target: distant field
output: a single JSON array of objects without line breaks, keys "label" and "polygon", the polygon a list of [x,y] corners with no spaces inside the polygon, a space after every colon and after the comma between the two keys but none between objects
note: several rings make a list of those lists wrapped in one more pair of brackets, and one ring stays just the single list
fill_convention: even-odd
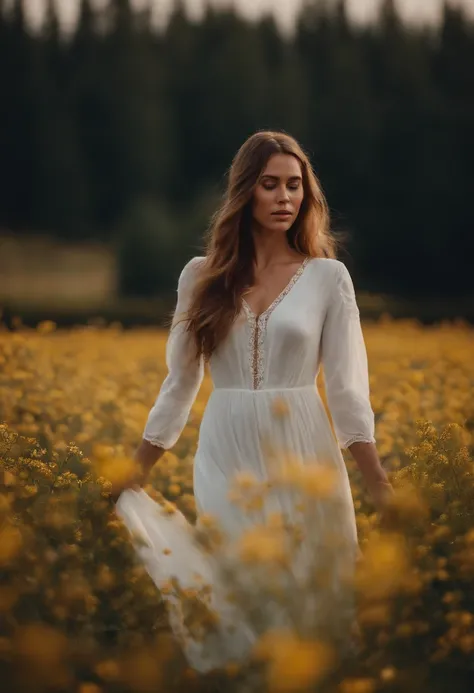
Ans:
[{"label": "distant field", "polygon": [[[153,299],[123,298],[118,297],[119,271],[117,257],[110,247],[96,243],[61,243],[48,237],[36,236],[21,239],[4,233],[0,231],[0,318],[10,326],[20,318],[25,325],[34,326],[44,320],[50,320],[64,327],[91,322],[106,324],[118,322],[127,327],[146,325],[164,325],[174,307],[175,291],[171,288],[168,295]],[[462,319],[474,324],[474,296],[457,299],[402,300],[397,298],[359,292],[358,297],[362,317],[373,321],[387,314],[395,318],[415,318],[424,323]]]},{"label": "distant field", "polygon": [[[44,320],[51,320],[64,327],[98,321],[103,324],[118,322],[127,327],[146,325],[164,325],[174,307],[175,294],[159,299],[141,299],[137,298],[98,300],[86,300],[81,297],[64,299],[59,293],[54,299],[22,301],[0,301],[0,314],[5,322],[10,323],[19,316],[24,324],[34,326]],[[358,301],[362,317],[367,320],[377,320],[382,317],[388,315],[396,319],[415,319],[428,324],[445,320],[452,321],[463,320],[474,325],[474,298],[434,300],[430,299],[410,301],[364,293],[359,293]]]}]

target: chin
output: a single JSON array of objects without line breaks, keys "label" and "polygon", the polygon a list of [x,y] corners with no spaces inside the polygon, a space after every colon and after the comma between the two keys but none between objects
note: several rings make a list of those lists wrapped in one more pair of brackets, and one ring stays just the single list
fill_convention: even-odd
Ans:
[{"label": "chin", "polygon": [[292,225],[285,223],[280,223],[278,224],[272,224],[265,227],[264,228],[268,231],[272,233],[277,233],[279,232],[286,233]]},{"label": "chin", "polygon": [[293,223],[293,218],[286,220],[276,220],[272,219],[271,223],[271,227],[274,228],[279,228],[287,230],[291,227]]}]

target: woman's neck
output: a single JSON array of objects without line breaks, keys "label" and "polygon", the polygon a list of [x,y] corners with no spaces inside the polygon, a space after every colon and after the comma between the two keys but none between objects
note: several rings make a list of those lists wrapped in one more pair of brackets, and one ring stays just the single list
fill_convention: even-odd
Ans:
[{"label": "woman's neck", "polygon": [[296,261],[302,257],[299,253],[289,246],[286,235],[263,230],[253,231],[255,255],[255,266],[258,270],[263,269],[271,265],[287,262]]}]

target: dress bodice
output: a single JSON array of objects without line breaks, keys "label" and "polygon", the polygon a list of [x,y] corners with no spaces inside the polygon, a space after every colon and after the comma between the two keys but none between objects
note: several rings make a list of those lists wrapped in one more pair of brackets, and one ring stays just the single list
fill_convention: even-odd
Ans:
[{"label": "dress bodice", "polygon": [[[214,387],[252,391],[299,388],[314,384],[321,363],[323,367],[327,397],[339,443],[343,448],[355,441],[374,441],[374,417],[370,402],[367,356],[353,284],[349,273],[344,264],[334,259],[307,257],[284,289],[264,313],[257,317],[245,301],[227,337],[210,358],[209,367]],[[167,359],[168,373],[148,418],[144,434],[146,439],[165,448],[172,447],[183,429],[204,375],[203,359],[195,359],[189,334],[185,329],[184,320],[173,323],[167,343]],[[202,257],[194,257],[183,269],[178,284],[178,299],[175,314],[181,316],[186,312]]]},{"label": "dress bodice", "polygon": [[317,375],[325,298],[319,293],[319,307],[313,289],[315,278],[308,276],[315,268],[316,259],[306,258],[287,285],[266,310],[257,317],[244,299],[241,310],[226,340],[213,355],[209,365],[213,383],[216,388],[239,388],[255,390],[298,387],[313,384]]}]

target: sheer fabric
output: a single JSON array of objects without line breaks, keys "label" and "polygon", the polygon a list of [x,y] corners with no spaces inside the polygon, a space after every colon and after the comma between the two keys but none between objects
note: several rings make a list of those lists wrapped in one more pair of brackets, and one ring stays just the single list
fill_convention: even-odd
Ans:
[{"label": "sheer fabric", "polygon": [[[261,483],[269,479],[269,448],[299,460],[302,465],[328,460],[338,480],[337,493],[340,508],[335,522],[322,499],[313,501],[310,520],[306,517],[308,542],[289,571],[288,584],[304,584],[310,564],[308,549],[328,529],[334,530],[343,541],[333,564],[332,584],[317,594],[309,594],[303,610],[315,623],[338,593],[343,568],[353,566],[358,555],[355,515],[347,471],[340,450],[357,441],[374,442],[374,415],[370,404],[367,356],[353,284],[345,265],[333,259],[306,258],[285,289],[260,316],[256,316],[245,301],[228,337],[213,355],[208,366],[214,387],[203,415],[194,462],[194,491],[198,515],[211,514],[224,532],[226,557],[249,527],[264,524],[272,513],[280,513],[291,522],[299,515],[294,493],[276,488],[250,515],[230,502],[229,496],[236,473],[250,473]],[[169,578],[177,578],[183,587],[196,587],[196,575],[213,589],[210,603],[219,623],[205,638],[198,638],[187,628],[177,592],[164,594],[170,608],[170,622],[192,666],[202,671],[246,657],[259,634],[242,612],[226,599],[226,584],[219,558],[208,554],[195,543],[190,526],[178,511],[170,516],[143,491],[127,490],[118,498],[117,511],[134,537],[142,536],[136,550],[158,588],[169,584]],[[205,258],[195,257],[185,266],[179,279],[176,312],[167,345],[167,375],[147,419],[143,438],[168,450],[179,438],[203,378],[204,361],[195,359],[190,337],[180,319],[188,307],[199,268]],[[290,624],[291,616],[269,599],[263,608],[266,626]],[[321,365],[336,439],[315,383]],[[247,586],[249,596],[256,587],[255,575]]]}]

